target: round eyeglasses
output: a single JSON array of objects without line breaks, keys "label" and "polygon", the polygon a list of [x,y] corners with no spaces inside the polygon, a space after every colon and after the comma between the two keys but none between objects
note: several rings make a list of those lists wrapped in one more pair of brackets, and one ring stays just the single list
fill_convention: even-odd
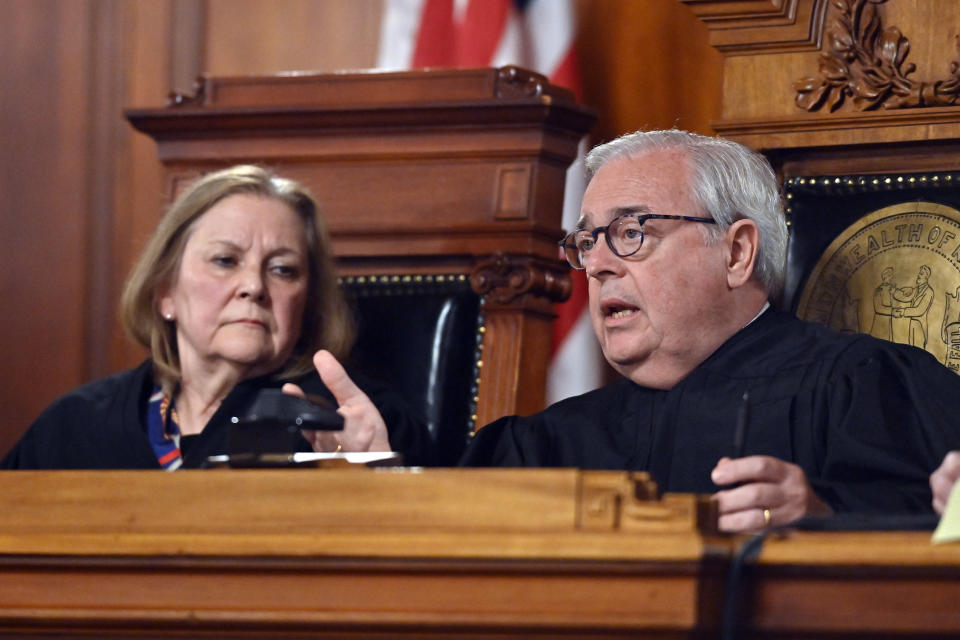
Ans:
[{"label": "round eyeglasses", "polygon": [[569,234],[559,243],[570,266],[578,270],[585,269],[585,259],[594,248],[600,233],[604,233],[607,245],[614,254],[622,258],[628,257],[639,251],[644,241],[644,233],[643,226],[646,221],[652,219],[670,219],[713,224],[717,224],[713,218],[672,215],[627,213],[614,218],[607,226],[598,226],[591,230],[579,229]]}]

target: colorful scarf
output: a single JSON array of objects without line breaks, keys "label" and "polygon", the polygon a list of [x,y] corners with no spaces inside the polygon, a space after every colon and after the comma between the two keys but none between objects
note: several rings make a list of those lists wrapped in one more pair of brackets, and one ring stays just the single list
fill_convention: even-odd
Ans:
[{"label": "colorful scarf", "polygon": [[147,419],[148,437],[161,468],[167,471],[174,471],[181,467],[182,461],[180,446],[180,433],[178,416],[170,396],[163,392],[160,386],[156,386],[150,397],[147,412]]}]

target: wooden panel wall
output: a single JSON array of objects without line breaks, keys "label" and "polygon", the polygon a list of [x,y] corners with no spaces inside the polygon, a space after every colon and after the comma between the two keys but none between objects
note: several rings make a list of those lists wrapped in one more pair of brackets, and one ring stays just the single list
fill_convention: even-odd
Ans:
[{"label": "wooden panel wall", "polygon": [[578,0],[579,39],[577,43],[584,81],[584,102],[598,109],[601,116],[592,136],[597,143],[634,130],[676,127],[711,135],[710,122],[720,115],[723,57],[709,43],[708,28],[676,0]]},{"label": "wooden panel wall", "polygon": [[[199,71],[221,74],[269,73],[293,69],[323,71],[371,67],[375,62],[382,0],[1,0],[0,5],[0,163],[0,286],[5,306],[0,318],[0,348],[4,365],[0,371],[0,455],[8,449],[33,418],[58,395],[86,381],[129,367],[143,357],[143,352],[125,339],[116,320],[116,303],[126,272],[159,216],[167,194],[162,193],[153,142],[131,130],[122,117],[122,108],[160,106],[171,89],[187,91]],[[577,0],[581,31],[579,41],[585,78],[584,101],[598,109],[601,119],[594,138],[600,141],[634,129],[678,126],[709,133],[709,121],[719,114],[722,60],[708,44],[707,28],[676,0]]]},{"label": "wooden panel wall", "polygon": [[313,0],[282,0],[278,2],[265,2],[261,0],[209,0],[205,36],[205,51],[204,68],[225,75],[260,74],[292,69],[323,71],[371,68],[375,66],[380,26],[381,0],[339,0],[320,2]]},{"label": "wooden panel wall", "polygon": [[0,163],[0,290],[4,301],[0,331],[3,359],[0,381],[5,428],[14,429],[56,391],[67,389],[85,377],[92,344],[87,339],[88,305],[94,304],[87,274],[92,265],[91,211],[95,173],[90,162],[92,135],[87,118],[93,85],[89,72],[94,43],[91,28],[93,5],[89,2],[58,3],[54,0],[13,0],[0,3],[0,78],[3,96],[0,100]]}]

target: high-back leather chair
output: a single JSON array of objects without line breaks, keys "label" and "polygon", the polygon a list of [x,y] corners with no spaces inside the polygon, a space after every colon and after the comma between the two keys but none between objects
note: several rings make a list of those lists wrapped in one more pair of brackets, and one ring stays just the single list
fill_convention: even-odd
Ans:
[{"label": "high-back leather chair", "polygon": [[363,372],[386,383],[405,397],[410,408],[423,419],[436,446],[438,465],[455,466],[475,428],[478,367],[481,352],[482,332],[481,300],[463,275],[387,275],[341,278],[341,285],[353,313],[357,329],[357,338],[350,363]]}]

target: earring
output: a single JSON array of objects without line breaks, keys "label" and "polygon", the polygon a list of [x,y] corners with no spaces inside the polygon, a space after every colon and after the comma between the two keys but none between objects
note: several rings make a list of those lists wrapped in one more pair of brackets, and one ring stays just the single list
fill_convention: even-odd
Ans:
[{"label": "earring", "polygon": [[168,313],[164,314],[164,319],[168,321],[172,321],[173,319],[173,314],[171,313]]}]

